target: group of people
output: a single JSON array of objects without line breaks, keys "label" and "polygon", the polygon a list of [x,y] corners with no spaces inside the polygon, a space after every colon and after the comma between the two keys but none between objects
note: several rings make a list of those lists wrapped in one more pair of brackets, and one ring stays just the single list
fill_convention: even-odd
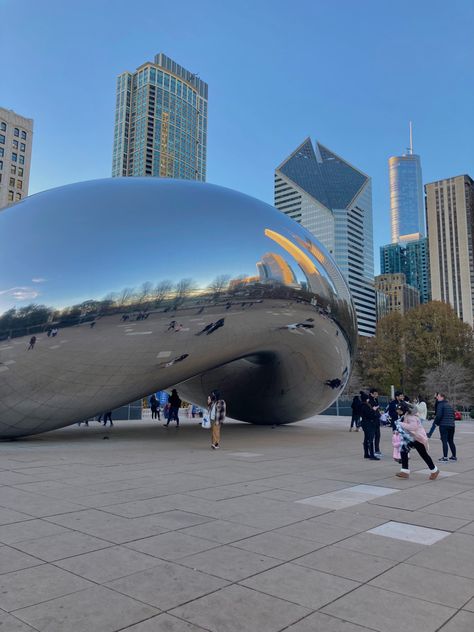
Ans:
[{"label": "group of people", "polygon": [[[226,403],[217,390],[213,390],[208,397],[207,404],[207,414],[202,423],[203,427],[207,427],[206,420],[209,421],[211,432],[211,448],[215,450],[220,448],[220,440],[221,428],[226,416]],[[176,389],[172,389],[172,391],[165,406],[163,411],[166,421],[163,427],[168,427],[171,421],[176,421],[176,427],[179,427],[180,422],[179,417],[179,413],[181,405],[181,400]],[[159,402],[155,394],[152,394],[149,399],[150,406],[152,415],[152,419],[160,419],[160,409]]]},{"label": "group of people", "polygon": [[[363,445],[364,453],[364,458],[371,460],[380,460],[382,454],[380,450],[380,430],[382,422],[391,426],[392,434],[393,458],[401,465],[401,469],[396,475],[401,478],[409,478],[409,451],[415,449],[430,470],[429,480],[435,480],[439,474],[439,469],[434,463],[428,451],[428,440],[438,426],[443,449],[443,455],[438,462],[458,461],[454,440],[456,413],[443,392],[437,392],[435,396],[435,416],[428,434],[421,423],[426,420],[428,413],[426,404],[420,396],[413,404],[402,391],[396,391],[394,398],[383,413],[380,408],[377,389],[373,388],[368,393],[361,391],[359,396],[354,397],[351,405],[352,413],[350,431],[355,427],[357,431],[362,428],[364,435]],[[448,459],[448,447],[452,455]]]}]

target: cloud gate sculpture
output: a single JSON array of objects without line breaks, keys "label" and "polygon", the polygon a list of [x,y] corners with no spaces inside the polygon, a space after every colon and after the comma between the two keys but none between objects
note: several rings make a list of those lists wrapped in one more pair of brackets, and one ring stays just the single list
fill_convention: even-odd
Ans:
[{"label": "cloud gate sculpture", "polygon": [[270,205],[229,189],[197,182],[144,178],[115,178],[70,185],[34,195],[0,212],[0,438],[8,439],[63,427],[160,390],[176,386],[182,398],[204,406],[209,391],[217,387],[227,401],[230,417],[257,424],[291,423],[322,411],[333,402],[349,378],[356,337],[355,314],[348,287],[330,255],[309,232]]}]

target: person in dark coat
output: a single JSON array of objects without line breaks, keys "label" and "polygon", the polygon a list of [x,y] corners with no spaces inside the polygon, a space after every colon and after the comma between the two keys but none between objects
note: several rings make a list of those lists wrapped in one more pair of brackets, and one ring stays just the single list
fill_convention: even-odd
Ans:
[{"label": "person in dark coat", "polygon": [[364,432],[363,449],[364,447],[364,458],[372,460],[380,460],[380,458],[374,455],[374,446],[375,428],[378,421],[378,414],[373,409],[369,402],[369,397],[367,393],[361,392],[360,396],[361,402],[360,410],[361,421],[361,425]]},{"label": "person in dark coat", "polygon": [[157,399],[155,394],[152,394],[149,400],[151,412],[151,415],[152,419],[160,419],[159,408],[159,404],[158,399]]},{"label": "person in dark coat", "polygon": [[[431,437],[435,426],[439,426],[440,438],[442,442],[443,452],[443,456],[439,460],[440,462],[457,461],[457,456],[456,447],[454,443],[455,425],[455,415],[453,407],[448,402],[444,393],[440,392],[436,394],[437,403],[435,419],[433,425],[428,434],[428,437]],[[451,451],[451,456],[448,460],[448,444]]]},{"label": "person in dark coat", "polygon": [[380,421],[380,408],[378,400],[378,392],[376,388],[371,388],[369,392],[369,402],[372,408],[377,414],[377,421],[375,425],[374,444],[375,456],[382,456],[380,449],[380,440],[381,436],[380,431],[381,424]]},{"label": "person in dark coat", "polygon": [[352,413],[350,428],[351,432],[354,425],[357,432],[360,430],[360,413],[359,413],[361,402],[360,397],[356,394],[353,398],[351,405]]},{"label": "person in dark coat", "polygon": [[176,420],[177,427],[179,427],[179,409],[181,405],[181,400],[179,397],[176,389],[172,389],[172,392],[168,400],[170,406],[169,411],[167,422],[164,426],[167,427],[172,420]]},{"label": "person in dark coat", "polygon": [[403,395],[402,391],[397,390],[399,391],[395,391],[395,398],[389,402],[387,411],[389,415],[391,424],[392,431],[396,431],[395,422],[399,420],[399,415],[397,411],[401,401],[403,401]]}]

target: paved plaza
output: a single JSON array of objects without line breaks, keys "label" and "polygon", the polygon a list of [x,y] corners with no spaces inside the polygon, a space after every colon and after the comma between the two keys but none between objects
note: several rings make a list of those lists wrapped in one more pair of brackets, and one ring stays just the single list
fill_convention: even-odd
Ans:
[{"label": "paved plaza", "polygon": [[[180,429],[150,421],[118,421],[113,428],[75,426],[15,442],[0,443],[0,629],[4,632],[280,632],[401,632],[472,632],[474,628],[474,422],[461,422],[456,429],[459,462],[446,464],[437,481],[429,481],[424,463],[413,453],[410,480],[395,478],[399,466],[391,459],[391,431],[382,428],[383,461],[373,462],[362,459],[362,433],[348,432],[348,418],[318,416],[308,421],[280,427],[260,427],[229,421],[223,429],[221,450],[211,451],[209,433],[194,420],[183,417]],[[440,440],[434,437],[429,442],[434,459],[440,456]]]}]

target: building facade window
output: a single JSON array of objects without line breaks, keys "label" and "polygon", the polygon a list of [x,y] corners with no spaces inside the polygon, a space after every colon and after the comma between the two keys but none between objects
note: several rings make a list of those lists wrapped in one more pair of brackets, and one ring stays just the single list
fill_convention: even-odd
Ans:
[{"label": "building facade window", "polygon": [[22,167],[19,167],[18,170],[18,175],[21,177],[23,177],[24,173],[24,171]]},{"label": "building facade window", "polygon": [[21,131],[21,137],[24,141],[25,139],[26,141],[27,135],[26,131]]},{"label": "building facade window", "polygon": [[22,190],[22,186],[23,184],[22,180],[19,180],[18,178],[17,183],[17,189]]},{"label": "building facade window", "polygon": [[21,193],[19,193],[17,192],[15,196],[16,201],[18,201],[22,199],[22,197]]},{"label": "building facade window", "polygon": [[25,143],[21,143],[20,146],[20,151],[25,152],[26,148],[26,147]]},{"label": "building facade window", "polygon": [[0,124],[0,130],[2,131],[6,131],[6,123],[2,121]]},{"label": "building facade window", "polygon": [[12,143],[13,148],[18,149],[19,144],[17,140],[13,140]]},{"label": "building facade window", "polygon": [[10,170],[11,174],[16,174],[17,167],[15,165],[11,165],[11,169]]},{"label": "building facade window", "polygon": [[18,157],[16,153],[12,153],[12,158],[11,158],[13,162],[17,162]]},{"label": "building facade window", "polygon": [[9,186],[14,187],[15,185],[15,178],[11,177],[10,176],[9,182]]},{"label": "building facade window", "polygon": [[14,199],[14,191],[10,190],[8,192],[8,201],[13,201]]},{"label": "building facade window", "polygon": [[15,137],[19,137],[19,128],[14,128],[14,135]]},{"label": "building facade window", "polygon": [[19,164],[23,165],[24,163],[24,155],[20,154],[19,159]]},{"label": "building facade window", "polygon": [[1,144],[5,144],[5,135],[1,134],[0,135],[0,142]]}]

